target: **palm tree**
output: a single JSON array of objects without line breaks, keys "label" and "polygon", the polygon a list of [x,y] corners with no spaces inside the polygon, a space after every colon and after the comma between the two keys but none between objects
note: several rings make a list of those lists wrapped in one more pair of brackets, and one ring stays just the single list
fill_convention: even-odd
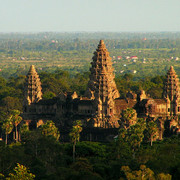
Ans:
[{"label": "palm tree", "polygon": [[18,139],[18,132],[17,127],[22,120],[22,117],[18,115],[20,115],[20,111],[18,110],[13,110],[11,111],[12,119],[13,123],[15,127],[15,139],[17,143]]},{"label": "palm tree", "polygon": [[6,140],[5,141],[7,146],[7,140],[8,134],[10,134],[11,133],[13,129],[12,116],[10,116],[5,120],[4,121],[2,127],[2,128],[5,132],[6,136]]},{"label": "palm tree", "polygon": [[153,142],[153,141],[155,137],[156,137],[158,133],[158,129],[156,123],[152,121],[150,121],[147,125],[147,130],[150,140],[151,147]]},{"label": "palm tree", "polygon": [[75,121],[74,125],[69,135],[70,135],[71,140],[73,144],[73,162],[75,162],[75,147],[77,142],[79,141],[80,137],[80,133],[82,130],[82,124],[80,120],[76,120],[78,121]]}]

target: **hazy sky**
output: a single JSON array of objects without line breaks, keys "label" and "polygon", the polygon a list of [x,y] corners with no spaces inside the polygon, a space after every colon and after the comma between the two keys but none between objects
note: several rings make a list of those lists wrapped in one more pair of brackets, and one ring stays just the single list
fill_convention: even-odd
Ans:
[{"label": "hazy sky", "polygon": [[57,31],[59,32],[64,31],[111,31],[115,32],[128,31],[180,31],[180,0],[0,0],[0,32],[22,32]]}]

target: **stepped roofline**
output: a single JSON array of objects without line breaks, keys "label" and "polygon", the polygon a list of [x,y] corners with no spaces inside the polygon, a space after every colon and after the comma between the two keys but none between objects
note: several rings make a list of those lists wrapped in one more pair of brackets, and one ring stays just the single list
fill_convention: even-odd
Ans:
[{"label": "stepped roofline", "polygon": [[[94,104],[93,111],[96,112],[99,121],[95,123],[94,127],[105,127],[109,126],[113,127],[117,125],[116,116],[115,99],[119,97],[120,96],[116,86],[116,84],[114,80],[115,75],[114,75],[111,58],[103,40],[100,40],[96,50],[92,59],[90,71],[91,71],[90,78],[86,92],[86,95],[89,99],[94,100]],[[108,119],[108,122],[105,121]]]},{"label": "stepped roofline", "polygon": [[170,66],[170,68],[168,72],[167,73],[167,77],[164,88],[164,98],[168,101],[166,102],[170,102],[170,104],[169,111],[170,115],[175,115],[179,114],[180,110],[179,112],[180,104],[180,93],[179,84],[179,80],[178,76],[177,76],[173,66]]},{"label": "stepped roofline", "polygon": [[25,83],[24,92],[25,96],[24,97],[24,104],[26,105],[30,105],[31,103],[35,103],[42,99],[42,93],[41,89],[42,91],[41,83],[38,73],[37,73],[34,65],[31,65],[27,75],[26,74],[26,79]]},{"label": "stepped roofline", "polygon": [[98,45],[98,49],[97,50],[103,49],[107,49],[106,48],[104,41],[105,40],[100,40]]}]

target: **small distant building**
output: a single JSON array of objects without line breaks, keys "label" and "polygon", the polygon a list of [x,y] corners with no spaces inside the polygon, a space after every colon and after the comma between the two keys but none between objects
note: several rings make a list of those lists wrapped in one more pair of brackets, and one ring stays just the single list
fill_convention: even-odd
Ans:
[{"label": "small distant building", "polygon": [[111,57],[114,59],[117,57],[115,56]]},{"label": "small distant building", "polygon": [[124,71],[125,70],[121,70],[120,73],[123,73]]},{"label": "small distant building", "polygon": [[130,59],[130,57],[128,56],[126,56],[126,60]]},{"label": "small distant building", "polygon": [[117,56],[117,59],[120,60],[122,59],[122,56]]},{"label": "small distant building", "polygon": [[179,59],[179,57],[175,57],[175,60],[178,61]]},{"label": "small distant building", "polygon": [[133,70],[132,73],[135,74],[138,72],[135,70]]},{"label": "small distant building", "polygon": [[22,57],[19,59],[24,60],[25,60],[25,57]]},{"label": "small distant building", "polygon": [[136,62],[136,59],[132,59],[133,62]]},{"label": "small distant building", "polygon": [[137,61],[138,57],[136,56],[131,56],[130,59],[136,59]]}]

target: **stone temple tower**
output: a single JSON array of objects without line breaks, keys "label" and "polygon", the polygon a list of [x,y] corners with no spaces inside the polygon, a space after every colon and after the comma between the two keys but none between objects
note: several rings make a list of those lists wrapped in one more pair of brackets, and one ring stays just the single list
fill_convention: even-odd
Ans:
[{"label": "stone temple tower", "polygon": [[174,69],[172,65],[167,73],[167,77],[164,88],[164,96],[167,100],[167,104],[169,104],[168,107],[168,114],[171,115],[175,115],[180,114],[180,95],[179,82],[179,78],[178,78]]},{"label": "stone temple tower", "polygon": [[30,68],[30,69],[26,77],[24,91],[24,107],[28,107],[27,106],[33,103],[35,103],[42,99],[42,91],[40,79],[38,74],[35,69],[35,68],[33,64]]},{"label": "stone temple tower", "polygon": [[99,127],[114,127],[116,122],[114,122],[115,120],[115,113],[116,115],[115,108],[115,104],[114,99],[119,97],[120,96],[115,83],[114,78],[115,76],[113,72],[114,70],[112,66],[112,62],[108,50],[107,50],[103,40],[100,40],[98,47],[94,53],[92,64],[92,68],[91,66],[90,71],[91,72],[87,90],[86,92],[86,96],[91,99],[94,100],[94,106],[96,114],[97,120],[97,121],[94,125],[94,126]]}]

